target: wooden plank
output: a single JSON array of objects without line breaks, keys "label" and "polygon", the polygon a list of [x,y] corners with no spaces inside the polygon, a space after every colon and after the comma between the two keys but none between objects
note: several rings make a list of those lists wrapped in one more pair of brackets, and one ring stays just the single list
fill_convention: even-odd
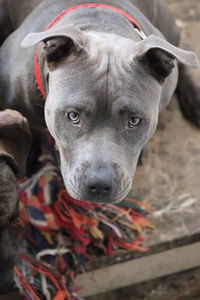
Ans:
[{"label": "wooden plank", "polygon": [[105,292],[150,280],[171,274],[183,271],[200,266],[200,242],[173,249],[152,255],[118,264],[100,269],[94,272],[89,273],[78,276],[77,282],[78,286],[85,286],[81,293],[82,296],[89,296]]}]

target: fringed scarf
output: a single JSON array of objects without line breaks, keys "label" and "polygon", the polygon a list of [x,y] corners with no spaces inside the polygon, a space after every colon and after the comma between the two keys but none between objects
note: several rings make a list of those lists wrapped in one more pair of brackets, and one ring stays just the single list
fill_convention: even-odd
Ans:
[{"label": "fringed scarf", "polygon": [[28,300],[75,300],[82,299],[78,294],[79,288],[76,286],[75,279],[78,274],[92,268],[92,258],[99,255],[110,255],[126,251],[138,251],[142,252],[147,250],[142,245],[144,229],[151,227],[151,223],[146,218],[147,211],[149,210],[149,205],[140,202],[132,198],[127,198],[119,205],[114,205],[96,204],[72,199],[68,194],[64,187],[60,172],[56,162],[55,155],[50,149],[52,145],[47,145],[47,140],[44,139],[42,154],[39,159],[41,165],[38,171],[29,178],[24,179],[20,184],[20,226],[24,228],[24,234],[21,238],[21,248],[20,253],[17,257],[15,269],[15,281],[25,299]]}]

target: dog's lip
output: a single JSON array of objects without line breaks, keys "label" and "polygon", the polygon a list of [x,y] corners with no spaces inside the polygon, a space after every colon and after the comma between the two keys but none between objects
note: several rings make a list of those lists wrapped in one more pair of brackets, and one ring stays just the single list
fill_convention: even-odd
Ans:
[{"label": "dog's lip", "polygon": [[115,205],[122,201],[123,199],[121,200],[116,200],[118,201],[114,200],[105,201],[103,200],[78,200],[76,201],[81,201],[93,204],[106,205]]},{"label": "dog's lip", "polygon": [[110,205],[114,205],[122,201],[123,201],[124,198],[112,197],[111,199],[110,197],[108,198],[104,197],[102,200],[102,197],[96,197],[88,199],[86,198],[88,197],[72,197],[78,201],[81,201],[96,204],[94,203],[98,204],[107,205],[105,204]]},{"label": "dog's lip", "polygon": [[95,203],[104,205],[108,204],[109,205],[115,205],[121,202],[125,199],[129,192],[128,190],[126,194],[125,192],[123,196],[119,196],[119,198],[117,195],[112,197],[111,199],[111,197],[107,198],[106,197],[103,199],[99,197],[88,200],[82,200],[84,201],[92,203]]},{"label": "dog's lip", "polygon": [[74,199],[78,201],[81,201],[90,203],[106,205],[106,204],[111,205],[115,205],[123,201],[126,197],[130,191],[129,187],[128,189],[126,188],[118,194],[117,193],[113,193],[112,195],[107,196],[97,195],[94,197],[88,197],[88,195],[84,195],[81,191],[78,191],[71,186],[68,186],[68,189],[67,187],[66,183],[65,186],[69,195]]},{"label": "dog's lip", "polygon": [[78,201],[81,201],[90,203],[106,205],[106,204],[111,205],[115,205],[123,201],[126,196],[128,195],[129,191],[122,193],[118,196],[119,195],[113,195],[108,197],[104,196],[102,199],[102,196],[91,197],[89,198],[86,196],[80,194],[74,193],[76,192],[72,190],[68,190],[69,195],[74,199]]}]

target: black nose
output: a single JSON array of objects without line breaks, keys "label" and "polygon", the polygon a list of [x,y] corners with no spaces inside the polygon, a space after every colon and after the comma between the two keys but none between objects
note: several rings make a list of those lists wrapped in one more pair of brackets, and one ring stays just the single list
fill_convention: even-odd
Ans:
[{"label": "black nose", "polygon": [[84,184],[86,193],[86,198],[88,198],[88,200],[93,200],[94,202],[97,198],[98,201],[104,201],[104,198],[109,197],[112,195],[114,186],[115,179],[115,175],[114,171],[112,167],[91,168],[89,167],[86,171],[85,176],[85,180]]}]

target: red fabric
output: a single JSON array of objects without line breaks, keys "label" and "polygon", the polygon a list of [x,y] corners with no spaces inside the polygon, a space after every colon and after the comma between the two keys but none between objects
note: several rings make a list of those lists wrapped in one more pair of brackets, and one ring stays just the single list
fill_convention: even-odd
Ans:
[{"label": "red fabric", "polygon": [[[28,291],[29,291],[32,296],[32,299],[35,300],[41,300],[36,294],[35,292],[30,285],[26,280],[20,270],[19,270],[16,266],[14,270],[16,274],[19,277],[24,288]],[[25,300],[25,298],[23,299]]]},{"label": "red fabric", "polygon": [[[140,30],[141,29],[139,23],[133,18],[125,12],[122,10],[118,8],[104,4],[95,4],[91,3],[89,4],[83,4],[72,7],[66,10],[65,10],[53,19],[51,23],[49,24],[45,30],[49,30],[50,29],[63,17],[67,14],[77,9],[84,8],[95,8],[99,7],[100,8],[104,8],[108,9],[113,10],[119,13],[129,20],[136,28]],[[35,77],[38,88],[40,91],[44,99],[46,99],[47,96],[43,86],[40,72],[38,55],[38,51],[36,49],[36,52],[34,60],[34,69]]]}]

